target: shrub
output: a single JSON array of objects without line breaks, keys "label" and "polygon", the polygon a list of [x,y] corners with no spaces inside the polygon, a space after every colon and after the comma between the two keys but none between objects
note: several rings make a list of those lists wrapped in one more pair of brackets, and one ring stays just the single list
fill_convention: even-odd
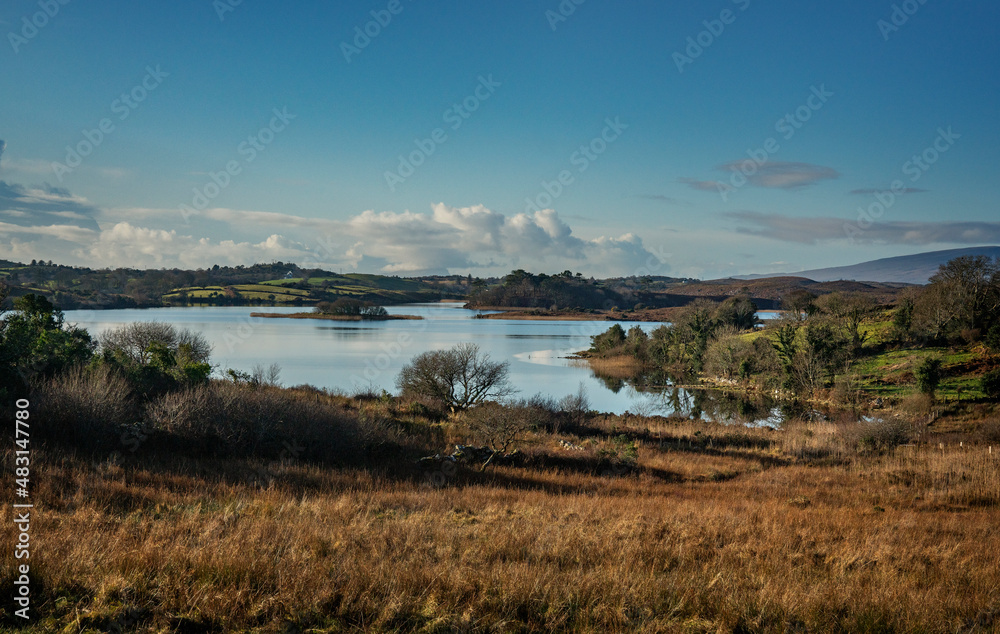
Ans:
[{"label": "shrub", "polygon": [[913,423],[900,419],[887,419],[870,422],[860,422],[857,439],[858,449],[863,450],[883,451],[909,442],[913,431]]},{"label": "shrub", "polygon": [[525,434],[536,426],[536,413],[528,401],[520,401],[505,405],[495,402],[483,403],[463,413],[463,421],[478,440],[494,452],[504,454],[522,440]]},{"label": "shrub", "polygon": [[856,407],[860,404],[862,392],[857,379],[854,375],[846,374],[837,377],[834,383],[832,398],[834,402],[852,407]]},{"label": "shrub", "polygon": [[146,406],[146,415],[150,428],[192,447],[230,455],[253,455],[272,457],[291,451],[295,457],[354,462],[364,458],[367,450],[390,439],[392,435],[379,420],[367,425],[346,416],[342,409],[323,393],[297,393],[273,387],[254,387],[228,382],[219,381],[203,386],[199,386],[163,395]]},{"label": "shrub", "polygon": [[1000,353],[1000,321],[990,327],[986,334],[985,341],[986,346],[994,353]]},{"label": "shrub", "polygon": [[731,327],[721,327],[704,354],[704,368],[707,373],[726,379],[738,378],[747,382],[752,380],[759,384],[770,386],[780,383],[781,363],[775,350],[768,340],[762,337],[750,340],[742,336]]},{"label": "shrub", "polygon": [[592,337],[592,342],[591,351],[598,353],[604,353],[621,347],[626,342],[626,333],[620,324],[616,323],[605,332]]},{"label": "shrub", "polygon": [[980,380],[980,385],[982,390],[987,397],[992,399],[996,399],[1000,398],[1000,368],[998,368],[985,373]]},{"label": "shrub", "polygon": [[941,381],[941,374],[942,362],[939,358],[933,357],[927,357],[916,367],[915,374],[918,390],[922,393],[933,397]]},{"label": "shrub", "polygon": [[119,448],[123,431],[139,420],[139,411],[129,384],[120,374],[105,366],[98,366],[90,368],[79,366],[38,384],[31,399],[38,407],[36,417],[46,424],[34,427],[34,433],[45,439],[85,449],[114,449]]},{"label": "shrub", "polygon": [[559,401],[559,408],[562,412],[566,412],[576,423],[580,423],[586,416],[590,409],[590,403],[586,387],[582,381],[576,394],[571,394],[564,397]]},{"label": "shrub", "polygon": [[982,422],[978,430],[978,435],[983,442],[988,443],[996,443],[1000,444],[1000,419],[993,419]]}]

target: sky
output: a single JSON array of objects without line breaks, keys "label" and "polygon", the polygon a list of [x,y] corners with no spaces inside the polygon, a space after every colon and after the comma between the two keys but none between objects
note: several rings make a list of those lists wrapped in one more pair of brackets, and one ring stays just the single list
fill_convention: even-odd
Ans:
[{"label": "sky", "polygon": [[656,275],[713,278],[739,274],[790,272],[947,248],[1000,244],[994,173],[1000,163],[1000,4],[987,0],[847,0],[840,2],[733,0],[679,2],[391,0],[281,3],[271,0],[175,0],[164,2],[6,0],[0,17],[0,258],[102,267],[189,268],[281,261],[345,272],[498,275],[518,267],[537,272],[579,271],[589,276]]}]

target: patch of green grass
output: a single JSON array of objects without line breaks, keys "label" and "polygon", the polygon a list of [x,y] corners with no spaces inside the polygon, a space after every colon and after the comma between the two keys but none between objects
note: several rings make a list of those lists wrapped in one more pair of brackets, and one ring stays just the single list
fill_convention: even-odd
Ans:
[{"label": "patch of green grass", "polygon": [[959,373],[958,368],[977,357],[975,353],[968,350],[958,350],[938,347],[932,348],[893,350],[858,360],[851,369],[857,376],[862,389],[876,395],[895,397],[901,397],[917,392],[914,373],[918,365],[926,358],[936,357],[942,360],[943,377],[937,392],[938,397],[945,400],[964,399],[979,399],[985,397],[979,388],[979,376]]}]

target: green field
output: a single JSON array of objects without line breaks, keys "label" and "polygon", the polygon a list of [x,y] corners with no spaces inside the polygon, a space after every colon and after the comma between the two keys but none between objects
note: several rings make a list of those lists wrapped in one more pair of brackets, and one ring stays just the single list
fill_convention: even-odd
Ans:
[{"label": "green field", "polygon": [[971,351],[942,348],[921,348],[889,351],[859,360],[852,369],[857,376],[862,388],[875,395],[891,397],[903,397],[917,392],[914,373],[917,367],[924,359],[936,357],[942,360],[942,380],[937,392],[939,398],[947,400],[968,400],[986,398],[980,389],[979,377],[976,373],[975,362],[980,356]]},{"label": "green field", "polygon": [[304,282],[303,278],[277,279],[245,284],[177,287],[162,296],[163,301],[175,304],[189,302],[200,303],[223,303],[228,298],[242,304],[248,302],[278,305],[287,304],[311,304],[321,301],[331,301],[341,297],[355,298],[382,304],[407,303],[439,300],[442,296],[441,292],[420,281],[366,274],[349,274],[336,276],[310,277],[306,282],[309,288],[299,288]]}]

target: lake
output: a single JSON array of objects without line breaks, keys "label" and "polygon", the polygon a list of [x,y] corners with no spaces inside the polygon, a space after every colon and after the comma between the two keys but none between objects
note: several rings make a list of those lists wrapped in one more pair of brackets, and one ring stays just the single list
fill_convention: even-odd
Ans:
[{"label": "lake", "polygon": [[[421,352],[446,349],[462,342],[474,342],[493,359],[510,361],[510,378],[522,398],[540,393],[557,399],[575,393],[583,384],[593,410],[612,413],[667,413],[702,408],[692,395],[682,390],[652,393],[638,391],[627,385],[606,385],[585,366],[566,357],[589,347],[591,337],[608,329],[614,322],[475,319],[479,311],[464,309],[460,302],[387,306],[388,313],[420,315],[422,320],[348,322],[315,320],[252,318],[251,312],[292,313],[310,309],[299,307],[180,307],[66,312],[66,321],[86,328],[95,337],[105,330],[136,321],[166,322],[201,333],[213,346],[212,362],[218,376],[228,368],[250,372],[255,365],[276,363],[281,367],[280,382],[287,386],[306,384],[353,393],[369,389],[395,391],[395,379],[404,364]],[[618,322],[625,330],[637,324],[649,333],[658,323]]]},{"label": "lake", "polygon": [[[590,337],[608,329],[612,321],[550,321],[475,319],[476,311],[462,308],[461,302],[386,306],[390,314],[410,314],[424,317],[420,321],[406,320],[355,322],[252,318],[251,312],[292,313],[311,309],[298,307],[180,307],[91,311],[66,311],[66,320],[86,328],[95,336],[110,328],[137,321],[166,322],[201,333],[213,346],[212,362],[219,374],[227,368],[249,371],[256,365],[276,363],[281,367],[280,383],[289,386],[305,383],[352,393],[370,388],[396,392],[395,379],[404,364],[421,352],[449,348],[461,342],[473,342],[494,359],[510,361],[510,379],[519,391],[518,396],[527,397],[540,393],[558,398],[577,392],[581,383],[585,386],[593,409],[618,413],[643,405],[648,397],[627,388],[615,393],[603,385],[587,368],[573,366],[567,356],[590,347]],[[641,323],[648,332],[659,324]],[[638,322],[620,322],[625,330]]]}]

